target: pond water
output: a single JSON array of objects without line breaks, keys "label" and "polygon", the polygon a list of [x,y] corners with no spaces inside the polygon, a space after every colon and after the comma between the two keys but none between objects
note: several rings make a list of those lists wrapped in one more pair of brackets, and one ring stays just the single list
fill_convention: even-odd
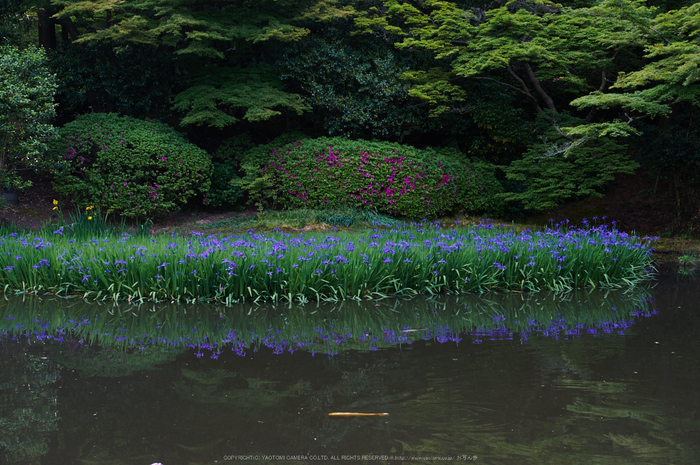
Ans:
[{"label": "pond water", "polygon": [[[351,463],[387,464],[452,462],[494,464],[529,463],[670,464],[700,463],[700,341],[700,287],[697,280],[665,267],[652,287],[623,293],[592,290],[560,295],[490,294],[425,299],[354,302],[302,307],[217,307],[130,305],[117,307],[50,298],[0,301],[0,464],[76,464]],[[388,414],[368,416],[328,415],[337,412]]]}]

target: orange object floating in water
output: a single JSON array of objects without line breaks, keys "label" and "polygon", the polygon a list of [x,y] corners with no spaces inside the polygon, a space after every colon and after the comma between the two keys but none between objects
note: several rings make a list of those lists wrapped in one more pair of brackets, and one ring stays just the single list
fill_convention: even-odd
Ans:
[{"label": "orange object floating in water", "polygon": [[350,416],[348,417],[357,416],[387,416],[390,414],[386,413],[369,413],[349,412],[334,412],[327,414],[330,416]]}]

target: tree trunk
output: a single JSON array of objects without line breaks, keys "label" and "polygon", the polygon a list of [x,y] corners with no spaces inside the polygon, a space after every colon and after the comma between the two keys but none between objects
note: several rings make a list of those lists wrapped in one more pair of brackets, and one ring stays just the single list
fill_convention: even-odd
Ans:
[{"label": "tree trunk", "polygon": [[50,14],[46,9],[42,8],[38,10],[38,32],[39,46],[44,48],[46,50],[56,50],[56,38],[55,23]]},{"label": "tree trunk", "polygon": [[529,63],[525,62],[524,64],[526,72],[535,89],[540,96],[545,102],[547,108],[556,113],[558,113],[554,104],[553,100],[544,90],[541,85],[539,80],[536,76]]},{"label": "tree trunk", "polygon": [[67,42],[69,34],[71,40],[76,41],[79,37],[79,32],[76,26],[70,18],[62,18],[54,21],[55,23],[61,25],[62,29],[62,33],[63,39]]}]

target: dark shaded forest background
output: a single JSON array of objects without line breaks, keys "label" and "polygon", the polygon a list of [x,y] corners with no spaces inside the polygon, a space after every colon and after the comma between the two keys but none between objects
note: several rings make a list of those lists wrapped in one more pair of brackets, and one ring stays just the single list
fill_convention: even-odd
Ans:
[{"label": "dark shaded forest background", "polygon": [[[56,131],[34,131],[17,116],[17,92],[32,95],[21,71],[2,74],[16,92],[0,98],[4,126],[2,178],[6,187],[24,187],[20,182],[48,174],[60,192],[110,212],[132,216],[146,216],[190,204],[230,210],[253,204],[261,208],[335,207],[374,208],[396,216],[415,217],[452,213],[487,214],[518,221],[578,203],[582,212],[611,212],[611,205],[590,200],[607,193],[616,199],[618,210],[640,208],[646,216],[658,214],[668,231],[693,233],[700,225],[700,4],[690,1],[575,0],[557,3],[535,0],[493,1],[301,0],[223,1],[131,0],[95,2],[79,0],[6,0],[0,7],[0,41],[3,55],[19,50],[15,64],[30,54],[46,72],[36,89],[53,98],[53,108],[29,111]],[[365,166],[367,178],[377,176],[376,197],[393,198],[385,206],[358,187],[356,196],[338,196],[339,184],[318,185],[320,178],[290,175],[291,165],[313,167],[328,144],[343,148],[350,166]],[[413,205],[416,190],[394,191],[392,173],[403,172],[399,157],[405,154],[425,171],[404,171],[423,180],[421,205]],[[107,144],[77,146],[81,134],[96,138],[129,123],[125,152],[117,152]],[[186,165],[192,157],[189,175],[156,164],[170,156],[157,145],[182,144]],[[135,166],[145,166],[141,183],[154,191],[121,192],[105,196],[105,190],[127,185]],[[460,171],[478,173],[480,191],[466,192]],[[176,133],[156,142],[146,121],[165,125]],[[424,204],[439,203],[430,191],[459,192],[432,210]],[[139,197],[138,206],[120,200],[119,194]],[[440,174],[429,182],[426,168]],[[324,155],[330,173],[337,166]],[[641,203],[656,205],[656,210],[643,210]],[[108,163],[102,151],[115,153]],[[160,202],[162,209],[142,207]]]}]

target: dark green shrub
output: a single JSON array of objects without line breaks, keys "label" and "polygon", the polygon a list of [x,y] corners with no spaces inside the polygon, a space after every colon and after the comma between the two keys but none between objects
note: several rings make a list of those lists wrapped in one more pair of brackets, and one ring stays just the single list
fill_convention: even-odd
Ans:
[{"label": "dark green shrub", "polygon": [[276,150],[282,147],[300,140],[308,139],[308,136],[300,132],[293,131],[291,132],[286,132],[282,134],[268,143],[251,147],[237,157],[241,167],[248,175],[248,169],[244,168],[247,166],[252,167],[261,167],[269,161],[271,153]]},{"label": "dark green shrub", "polygon": [[56,77],[59,84],[59,91],[57,95],[59,118],[68,118],[72,115],[93,111],[103,113],[113,112],[134,117],[151,116],[164,120],[174,117],[181,118],[182,114],[171,109],[173,97],[191,84],[188,74],[177,67],[182,65],[181,61],[172,59],[163,49],[143,44],[138,45],[133,43],[123,48],[119,53],[115,52],[113,44],[105,41],[104,43],[77,44],[69,43],[62,46],[61,53],[53,53],[49,55],[52,70],[56,73]]},{"label": "dark green shrub", "polygon": [[280,148],[295,141],[306,138],[303,134],[295,132],[289,133],[284,133],[270,142],[250,148],[241,155],[237,155],[236,161],[240,169],[244,174],[244,178],[231,181],[233,186],[241,188],[248,194],[249,202],[255,204],[260,211],[270,204],[269,191],[275,187],[270,173],[264,174],[263,169],[270,159],[271,153]]},{"label": "dark green shrub", "polygon": [[240,186],[240,180],[237,169],[240,164],[241,155],[254,146],[250,138],[246,135],[237,135],[224,141],[213,155],[213,169],[211,177],[211,187],[208,196],[210,206],[217,207],[231,207],[236,205],[244,195],[244,193]]},{"label": "dark green shrub", "polygon": [[209,205],[216,208],[233,206],[245,195],[239,185],[240,179],[234,166],[230,163],[224,163],[216,161],[212,163],[211,186],[208,196]]},{"label": "dark green shrub", "polygon": [[267,157],[266,163],[245,169],[248,175],[243,183],[253,201],[257,201],[259,206],[279,206],[287,208],[307,208],[347,206],[372,210],[392,215],[412,218],[429,217],[452,212],[478,213],[492,209],[496,205],[491,201],[500,190],[500,185],[494,176],[492,167],[483,162],[472,162],[456,151],[428,149],[420,150],[410,146],[391,143],[337,138],[302,139],[273,150]]},{"label": "dark green shrub", "polygon": [[326,134],[349,137],[367,137],[402,138],[425,125],[427,110],[408,99],[408,84],[400,78],[401,74],[411,69],[413,58],[395,49],[391,43],[371,35],[351,35],[349,30],[330,28],[317,35],[311,35],[308,39],[285,47],[285,52],[276,62],[282,73],[282,80],[300,93],[305,103],[316,111],[306,117],[323,128]]},{"label": "dark green shrub", "polygon": [[215,160],[224,161],[237,161],[241,159],[242,155],[255,146],[251,138],[245,134],[239,134],[223,141],[216,151],[213,156]]},{"label": "dark green shrub", "polygon": [[0,188],[22,188],[30,186],[31,182],[23,181],[14,169],[21,167],[38,170],[47,150],[49,141],[56,138],[57,132],[51,122],[55,115],[54,94],[56,90],[55,77],[46,65],[45,50],[32,47],[22,50],[9,46],[0,46]]},{"label": "dark green shrub", "polygon": [[211,162],[208,153],[189,142],[172,128],[162,123],[139,120],[114,114],[95,113],[80,116],[60,129],[61,139],[53,144],[47,166],[55,175],[54,187],[60,195],[71,198],[79,204],[91,205],[105,213],[118,213],[128,217],[142,217],[174,210],[199,193],[206,194],[210,187]]}]

